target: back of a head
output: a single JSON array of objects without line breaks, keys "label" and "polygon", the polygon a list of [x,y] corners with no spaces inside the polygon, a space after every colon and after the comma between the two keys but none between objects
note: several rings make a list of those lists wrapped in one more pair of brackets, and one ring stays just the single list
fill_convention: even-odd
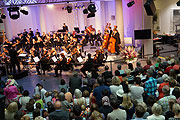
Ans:
[{"label": "back of a head", "polygon": [[34,119],[36,120],[44,120],[44,118],[40,116],[39,116]]},{"label": "back of a head", "polygon": [[98,77],[97,80],[98,84],[102,85],[103,83],[103,78],[102,77]]},{"label": "back of a head", "polygon": [[29,92],[30,91],[26,90],[23,92],[23,96],[29,96]]},{"label": "back of a head", "polygon": [[26,106],[27,111],[29,112],[33,112],[34,108],[33,104],[29,103],[27,103]]},{"label": "back of a head", "polygon": [[148,69],[146,73],[148,76],[152,76],[153,75],[153,71],[150,69]]},{"label": "back of a head", "polygon": [[55,111],[54,105],[53,104],[49,104],[51,105],[48,105],[48,113],[50,113],[54,111]]},{"label": "back of a head", "polygon": [[87,74],[87,78],[91,78],[92,76],[92,75],[89,71]]},{"label": "back of a head", "polygon": [[120,76],[120,74],[119,70],[116,70],[115,72],[115,76]]},{"label": "back of a head", "polygon": [[65,99],[65,94],[62,92],[60,92],[58,96],[58,97],[60,101],[64,101]]},{"label": "back of a head", "polygon": [[136,77],[135,80],[136,84],[140,85],[141,83],[141,78],[140,77]]},{"label": "back of a head", "polygon": [[109,70],[109,67],[107,65],[103,68],[106,70]]},{"label": "back of a head", "polygon": [[164,85],[166,86],[163,86],[162,91],[166,97],[167,96],[170,94],[170,89],[168,85]]},{"label": "back of a head", "polygon": [[117,99],[114,98],[110,100],[110,103],[113,109],[118,109],[119,107],[119,103]]},{"label": "back of a head", "polygon": [[173,112],[176,114],[174,115],[178,115],[180,112],[180,105],[178,103],[174,103],[176,104],[173,104]]},{"label": "back of a head", "polygon": [[137,105],[135,109],[135,113],[137,118],[142,118],[145,112],[145,111],[144,107],[143,107],[139,105]]},{"label": "back of a head", "polygon": [[15,102],[13,102],[9,104],[7,108],[8,112],[12,112],[11,113],[18,111],[18,104]]},{"label": "back of a head", "polygon": [[154,104],[151,109],[152,109],[152,113],[156,115],[157,116],[161,115],[162,111],[162,109],[161,105],[160,105],[156,103],[154,103]]},{"label": "back of a head", "polygon": [[88,85],[88,80],[86,79],[83,80],[83,85]]},{"label": "back of a head", "polygon": [[40,116],[40,110],[38,109],[34,109],[33,112],[33,119],[37,118],[36,117]]},{"label": "back of a head", "polygon": [[118,65],[117,68],[119,70],[121,70],[121,65]]},{"label": "back of a head", "polygon": [[80,105],[74,105],[73,109],[73,113],[77,116],[80,116],[82,110]]},{"label": "back of a head", "polygon": [[74,77],[77,77],[78,76],[78,72],[76,71],[74,71],[73,74]]},{"label": "back of a head", "polygon": [[41,109],[41,104],[40,103],[36,103],[36,108]]},{"label": "back of a head", "polygon": [[138,66],[141,66],[141,64],[142,63],[138,62],[137,61],[136,66],[140,67]]},{"label": "back of a head", "polygon": [[77,99],[82,97],[82,93],[79,89],[75,89],[74,94]]},{"label": "back of a head", "polygon": [[146,61],[147,65],[151,65],[151,63],[152,65],[151,60],[148,60]]},{"label": "back of a head", "polygon": [[61,85],[65,85],[65,80],[63,79],[61,79]]},{"label": "back of a head", "polygon": [[180,92],[179,88],[174,88],[173,92],[172,90],[172,95],[173,95],[178,99],[180,96]]},{"label": "back of a head", "polygon": [[56,101],[54,105],[54,108],[57,110],[61,108],[61,102],[60,101]]}]

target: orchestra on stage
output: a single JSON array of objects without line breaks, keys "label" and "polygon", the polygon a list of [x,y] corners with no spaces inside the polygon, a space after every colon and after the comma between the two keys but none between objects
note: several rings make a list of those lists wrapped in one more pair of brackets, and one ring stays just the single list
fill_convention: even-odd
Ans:
[{"label": "orchestra on stage", "polygon": [[[30,68],[32,65],[36,65],[36,70],[38,75],[43,74],[47,71],[54,70],[55,74],[55,78],[61,75],[62,71],[73,70],[74,66],[83,65],[80,70],[86,78],[86,71],[98,70],[98,67],[102,65],[107,59],[108,54],[105,49],[110,53],[118,55],[121,48],[120,43],[121,45],[120,35],[118,31],[116,25],[112,30],[110,22],[106,24],[103,34],[99,29],[96,34],[96,29],[92,27],[92,25],[86,28],[86,30],[81,33],[74,31],[71,34],[68,30],[68,26],[64,23],[63,25],[63,29],[53,33],[49,32],[50,33],[40,33],[37,28],[35,34],[30,27],[28,31],[26,29],[16,37],[11,40],[7,39],[4,34],[4,42],[1,47],[1,51],[0,55],[1,59],[1,63],[6,67],[7,73],[16,73],[16,66],[19,73],[23,68],[20,67],[20,65],[29,65]],[[92,46],[99,46],[96,50],[94,55],[91,55],[91,53],[87,53],[84,49],[84,47],[89,45]]]}]

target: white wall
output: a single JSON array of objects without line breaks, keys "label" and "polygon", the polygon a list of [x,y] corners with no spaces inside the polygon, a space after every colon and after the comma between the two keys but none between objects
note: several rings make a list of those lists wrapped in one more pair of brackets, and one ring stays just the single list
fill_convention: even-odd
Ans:
[{"label": "white wall", "polygon": [[170,33],[170,23],[171,9],[180,9],[180,7],[176,5],[176,4],[178,0],[156,0],[155,3],[157,9],[159,9],[160,23],[160,34],[165,33]]}]

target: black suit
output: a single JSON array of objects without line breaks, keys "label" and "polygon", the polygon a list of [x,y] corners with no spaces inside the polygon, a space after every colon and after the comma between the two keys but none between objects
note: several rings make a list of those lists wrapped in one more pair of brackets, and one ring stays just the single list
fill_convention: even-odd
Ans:
[{"label": "black suit", "polygon": [[55,111],[50,113],[49,118],[49,120],[69,120],[70,119],[69,116],[69,112],[67,111],[61,110],[57,110]]},{"label": "black suit", "polygon": [[65,33],[68,29],[68,26],[63,26],[63,30]]},{"label": "black suit", "polygon": [[20,65],[18,60],[18,56],[17,58],[18,54],[17,51],[14,49],[10,49],[9,51],[10,61],[13,68],[13,72],[16,73],[15,64],[18,68],[18,72],[20,72]]},{"label": "black suit", "polygon": [[102,73],[102,76],[105,80],[109,78],[112,78],[113,76],[111,71],[104,71],[106,72]]},{"label": "black suit", "polygon": [[90,71],[89,72],[92,70],[93,64],[93,59],[91,58],[89,59],[85,62],[83,66],[80,70],[85,76],[87,76],[86,73],[86,71]]},{"label": "black suit", "polygon": [[70,76],[69,83],[70,91],[73,95],[75,90],[76,89],[80,89],[82,84],[82,80],[81,77],[77,76],[77,77],[72,76],[71,78]]},{"label": "black suit", "polygon": [[115,48],[115,49],[117,53],[118,55],[119,53],[119,46],[117,45],[121,44],[120,37],[120,35],[118,31],[113,37],[116,39]]}]

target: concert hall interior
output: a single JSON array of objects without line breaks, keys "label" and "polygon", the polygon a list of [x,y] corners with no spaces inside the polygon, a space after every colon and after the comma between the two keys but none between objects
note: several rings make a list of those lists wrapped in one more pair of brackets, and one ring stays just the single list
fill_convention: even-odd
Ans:
[{"label": "concert hall interior", "polygon": [[[43,117],[52,120],[70,119],[75,120],[127,120],[140,118],[149,119],[158,118],[158,120],[164,120],[175,116],[180,118],[180,107],[179,96],[175,94],[180,94],[180,43],[180,0],[0,0],[0,44],[1,48],[0,57],[0,120],[26,120],[26,116],[33,120],[39,120]],[[178,103],[177,108],[179,113],[174,112],[173,106],[167,109],[168,103],[168,99],[164,108],[162,99],[169,95],[171,99],[176,98],[174,103]],[[11,113],[9,106],[17,103],[22,106]],[[160,109],[161,113],[156,113],[155,109]],[[170,90],[168,95],[162,92]],[[179,88],[177,93],[174,92],[175,88]],[[152,104],[147,101],[152,98]],[[145,111],[144,105],[149,108]],[[34,105],[33,110],[28,109]],[[19,116],[23,110],[23,116]],[[114,110],[118,110],[117,114]],[[170,112],[167,116],[166,112]]]}]

